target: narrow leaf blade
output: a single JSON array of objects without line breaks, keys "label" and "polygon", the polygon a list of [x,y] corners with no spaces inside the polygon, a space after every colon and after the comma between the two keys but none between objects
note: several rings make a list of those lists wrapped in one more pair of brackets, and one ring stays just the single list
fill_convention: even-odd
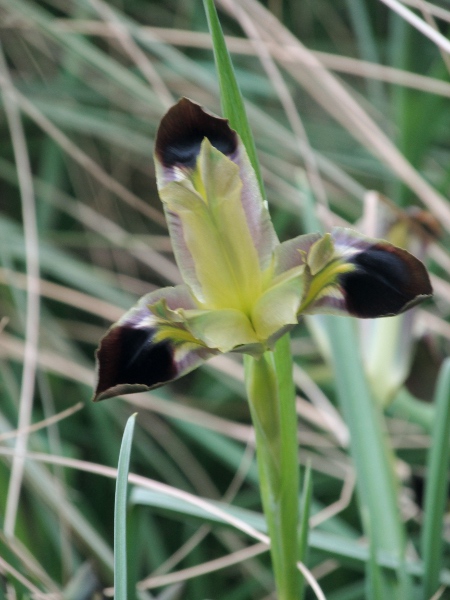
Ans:
[{"label": "narrow leaf blade", "polygon": [[428,457],[424,510],[424,524],[422,536],[422,552],[424,564],[424,588],[423,597],[430,598],[437,590],[439,586],[439,573],[442,566],[443,550],[442,528],[443,518],[447,496],[448,479],[447,474],[450,456],[450,359],[446,358],[439,375],[434,402],[436,412],[431,434],[432,443]]},{"label": "narrow leaf blade", "polygon": [[131,445],[133,436],[136,414],[133,414],[128,420],[123,435],[119,457],[115,499],[114,528],[114,596],[115,600],[127,600],[127,562],[126,539],[126,524],[127,492],[128,474],[131,450]]},{"label": "narrow leaf blade", "polygon": [[256,174],[262,196],[265,197],[264,188],[254,141],[248,120],[242,96],[238,85],[230,56],[226,44],[213,0],[204,0],[204,6],[212,39],[216,69],[219,80],[220,92],[223,115],[229,120],[231,127],[237,131],[244,144],[253,168]]}]

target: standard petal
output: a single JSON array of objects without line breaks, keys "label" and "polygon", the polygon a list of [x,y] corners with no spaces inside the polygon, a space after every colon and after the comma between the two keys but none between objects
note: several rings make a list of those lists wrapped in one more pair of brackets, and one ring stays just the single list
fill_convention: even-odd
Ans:
[{"label": "standard petal", "polygon": [[367,238],[350,229],[336,228],[332,233],[335,248],[335,252],[329,263],[316,275],[307,277],[306,286],[302,302],[301,311],[308,314],[322,312],[348,314],[361,318],[372,318],[395,315],[405,311],[432,295],[432,289],[428,274],[423,264],[416,258],[406,251],[390,244],[386,241]]},{"label": "standard petal", "polygon": [[[205,139],[202,143],[201,150],[198,160],[197,174],[202,183],[196,191],[188,182],[173,182],[165,186],[160,192],[161,197],[171,215],[176,214],[182,230],[183,240],[195,267],[195,279],[191,275],[190,270],[182,269],[185,282],[190,286],[198,300],[209,309],[236,309],[248,313],[262,289],[261,273],[258,257],[246,220],[241,201],[242,184],[237,165],[217,150]],[[183,257],[177,254],[177,261],[181,268]]]},{"label": "standard petal", "polygon": [[303,274],[304,266],[291,268],[284,276],[279,276],[271,287],[265,291],[255,305],[252,314],[252,322],[258,337],[262,340],[268,340],[269,346],[288,329],[296,324],[298,320],[298,313],[302,296],[303,282]]},{"label": "standard petal", "polygon": [[274,265],[274,275],[277,276],[281,274],[305,263],[306,256],[314,243],[321,239],[321,233],[313,233],[301,235],[281,243],[274,251],[275,264]]},{"label": "standard petal", "polygon": [[[229,127],[228,122],[207,112],[199,105],[183,97],[179,102],[170,109],[162,119],[157,135],[155,149],[155,159],[158,187],[160,191],[171,181],[181,181],[192,177],[203,139],[207,138],[214,147],[238,165],[240,178],[242,182],[241,201],[248,227],[258,254],[261,271],[269,266],[273,250],[279,242],[272,225],[266,202],[262,198],[255,174],[239,136]],[[171,230],[171,235],[177,232]]]},{"label": "standard petal", "polygon": [[[97,382],[94,399],[96,401],[124,394],[152,389],[178,378],[197,367],[217,352],[195,339],[183,326],[182,317],[177,320],[177,310],[195,309],[196,305],[186,285],[159,290],[144,297],[114,325],[109,330],[101,341],[96,354],[97,364]],[[148,307],[160,307],[165,314],[161,317]],[[173,322],[168,322],[166,317],[173,312]]]}]

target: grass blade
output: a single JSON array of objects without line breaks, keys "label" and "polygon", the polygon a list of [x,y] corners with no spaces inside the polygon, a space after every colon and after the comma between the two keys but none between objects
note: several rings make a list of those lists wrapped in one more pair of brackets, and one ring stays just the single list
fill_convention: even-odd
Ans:
[{"label": "grass blade", "polygon": [[[383,550],[388,552],[399,561],[400,567],[397,574],[397,581],[386,578],[386,583],[389,587],[390,598],[400,597],[404,586],[408,587],[402,568],[405,548],[405,535],[397,505],[397,489],[392,464],[393,458],[383,430],[382,415],[371,395],[363,370],[353,323],[348,318],[331,316],[326,319],[332,351],[338,395],[344,416],[351,434],[351,452],[357,472],[357,487],[360,499],[360,508],[367,533],[371,536],[371,548],[376,556]],[[378,593],[374,590],[373,598]]]},{"label": "grass blade", "polygon": [[115,499],[114,528],[114,596],[115,600],[127,600],[127,562],[126,539],[126,526],[127,492],[128,474],[132,440],[135,422],[136,414],[133,414],[128,420],[124,432],[119,457]]},{"label": "grass blade", "polygon": [[221,27],[213,0],[204,0],[204,6],[213,43],[215,63],[219,80],[221,101],[224,116],[229,120],[230,124],[239,134],[244,144],[257,177],[262,195],[265,197],[264,188],[255,146],[254,140],[247,117],[242,96],[238,85],[229,53],[226,45]]},{"label": "grass blade", "polygon": [[[309,530],[309,519],[311,511],[311,507],[312,491],[313,487],[312,483],[311,464],[308,462],[306,469],[303,482],[303,488],[302,493],[300,514],[299,531],[299,545],[300,559],[305,565],[307,561]],[[301,584],[301,589],[300,598],[304,598],[304,579],[302,575]]]},{"label": "grass blade", "polygon": [[430,598],[437,590],[439,586],[439,573],[442,566],[443,550],[442,528],[445,505],[447,500],[448,480],[448,470],[450,455],[450,359],[447,358],[441,367],[435,397],[435,403],[436,411],[431,436],[432,443],[428,457],[427,481],[425,493],[424,516],[424,525],[422,535],[422,552],[424,564],[424,585],[423,598]]}]

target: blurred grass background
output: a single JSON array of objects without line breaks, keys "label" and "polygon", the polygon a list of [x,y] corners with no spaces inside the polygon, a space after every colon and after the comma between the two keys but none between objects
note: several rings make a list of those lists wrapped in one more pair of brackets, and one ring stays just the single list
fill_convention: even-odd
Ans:
[{"label": "blurred grass background", "polygon": [[[220,113],[218,87],[202,3],[196,0],[105,2],[101,0],[0,0],[0,399],[0,597],[86,599],[112,596],[114,483],[106,467],[116,467],[123,429],[129,415],[138,410],[130,471],[232,508],[245,521],[263,529],[241,362],[234,356],[220,357],[180,381],[151,393],[91,404],[95,348],[101,335],[139,296],[157,287],[179,281],[156,189],[152,153],[154,136],[161,116],[183,94]],[[448,5],[409,0],[406,5],[443,39],[431,40],[382,2],[339,1],[221,0],[217,3],[252,125],[275,226],[282,240],[322,225],[351,224],[369,232],[376,222],[368,192],[373,189],[390,198],[392,206],[379,199],[378,210],[398,213],[410,206],[422,206],[442,225],[441,235],[429,243],[426,261],[432,273],[436,298],[415,313],[413,370],[387,411],[386,427],[397,456],[397,470],[401,479],[400,505],[409,536],[409,559],[419,558],[423,491],[437,373],[449,349],[450,255],[448,251],[450,163],[449,58],[444,49],[450,21]],[[365,599],[364,566],[368,556],[354,492],[355,476],[348,450],[348,429],[336,408],[337,389],[327,350],[329,341],[319,319],[301,323],[293,337],[298,391],[300,461],[312,464],[313,490],[309,565],[330,600]],[[132,486],[129,511],[130,599],[272,599],[273,585],[267,553],[249,543],[247,537],[176,497]],[[37,453],[32,460],[11,459],[12,449]],[[449,533],[444,526],[444,566],[449,566]]]}]

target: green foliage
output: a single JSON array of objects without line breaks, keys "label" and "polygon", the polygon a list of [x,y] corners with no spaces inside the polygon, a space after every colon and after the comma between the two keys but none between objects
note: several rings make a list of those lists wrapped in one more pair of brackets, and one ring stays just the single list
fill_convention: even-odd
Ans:
[{"label": "green foliage", "polygon": [[114,528],[114,597],[118,600],[127,600],[128,577],[127,572],[127,529],[126,522],[128,497],[127,496],[128,478],[131,449],[136,413],[128,419],[125,429],[122,441],[118,464],[115,499]]},{"label": "green foliage", "polygon": [[[251,537],[264,531],[248,406],[244,399],[243,371],[235,356],[227,356],[157,392],[91,404],[95,346],[103,333],[139,296],[177,279],[156,186],[151,156],[156,126],[168,106],[183,94],[217,113],[221,112],[213,53],[205,47],[207,22],[201,1],[139,2],[0,0],[1,46],[6,61],[0,61],[0,447],[0,597],[31,599],[39,592],[73,600],[95,599],[104,588],[111,597],[114,581],[114,485],[109,468],[115,468],[126,421],[138,409],[130,471],[132,488],[128,509],[128,579],[139,584],[127,592],[130,599],[264,599],[274,591],[268,552]],[[450,586],[448,533],[443,524],[448,502],[448,364],[435,385],[441,361],[449,352],[449,255],[450,205],[445,199],[450,179],[449,74],[436,45],[379,2],[270,2],[271,14],[253,0],[241,0],[234,5],[246,13],[262,39],[269,41],[284,89],[258,43],[246,43],[248,22],[223,11],[219,15],[226,34],[242,38],[227,40],[244,100],[273,220],[281,240],[319,227],[324,231],[341,219],[369,233],[378,226],[365,192],[374,189],[390,197],[394,207],[425,206],[443,225],[443,239],[428,246],[427,263],[434,276],[436,301],[415,312],[415,354],[408,379],[384,415],[363,375],[365,350],[347,322],[327,326],[321,317],[308,318],[298,326],[292,344],[295,365],[302,370],[297,383],[301,464],[311,463],[311,483],[304,483],[304,506],[311,506],[306,565],[314,571],[328,600],[381,597],[387,592],[427,600],[441,585]],[[39,347],[26,336],[26,324],[34,292],[25,291],[34,256],[40,259]],[[16,429],[21,411],[29,457],[11,480],[13,450],[19,440],[3,435]],[[27,146],[17,148],[17,132],[7,111],[8,97],[19,112]],[[26,255],[30,238],[23,222],[34,213],[24,199],[32,197],[39,240]],[[24,394],[23,363],[36,385]],[[5,511],[14,486],[21,491],[16,505]],[[286,93],[290,95],[299,114],[286,113]],[[231,92],[223,109],[232,120],[233,98]],[[406,559],[395,555],[406,539]],[[439,29],[450,16],[441,7]],[[398,482],[385,478],[390,464]],[[302,516],[302,547],[307,534]],[[315,597],[305,585],[305,599]],[[29,424],[43,424],[29,432]]]}]

